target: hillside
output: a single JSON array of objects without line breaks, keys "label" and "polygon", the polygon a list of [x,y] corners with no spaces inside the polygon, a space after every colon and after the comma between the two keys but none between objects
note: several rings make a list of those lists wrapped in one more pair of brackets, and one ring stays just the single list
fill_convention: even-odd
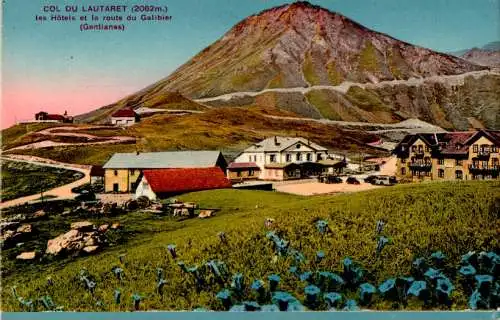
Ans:
[{"label": "hillside", "polygon": [[[114,245],[93,256],[45,259],[31,264],[12,261],[21,248],[12,248],[5,252],[3,285],[10,290],[2,290],[2,311],[20,311],[20,303],[12,297],[10,287],[16,284],[18,295],[28,300],[50,295],[55,305],[64,307],[64,311],[129,311],[134,309],[131,297],[135,292],[141,296],[140,310],[190,310],[200,307],[213,310],[225,309],[215,295],[225,287],[230,288],[230,279],[219,283],[204,267],[205,262],[214,259],[223,261],[231,274],[243,272],[244,300],[260,300],[249,288],[254,279],[262,279],[268,292],[268,275],[277,274],[281,277],[278,290],[288,292],[304,302],[304,288],[309,282],[300,280],[288,270],[296,263],[292,257],[278,256],[266,234],[265,219],[272,218],[276,220],[271,228],[304,256],[305,260],[299,264],[299,272],[322,270],[342,274],[342,259],[350,257],[364,268],[364,280],[378,287],[384,281],[390,277],[416,275],[411,262],[418,257],[429,257],[431,253],[440,250],[446,255],[443,269],[454,285],[450,306],[433,302],[424,307],[418,300],[403,300],[386,298],[377,292],[368,308],[385,310],[418,309],[466,309],[468,296],[453,271],[462,255],[472,250],[476,251],[498,249],[500,244],[494,226],[498,224],[499,183],[474,181],[400,186],[347,195],[305,198],[272,192],[233,190],[208,191],[184,195],[179,199],[197,203],[205,207],[221,209],[215,217],[207,220],[194,219],[182,220],[146,212],[133,212],[113,217],[88,218],[96,224],[120,222],[124,228],[111,241]],[[70,223],[78,220],[77,216],[61,216],[55,213],[37,224],[43,239],[24,244],[44,251],[47,239],[67,229]],[[381,234],[391,240],[380,253],[376,253],[377,242],[376,223],[380,218],[387,222]],[[182,272],[178,264],[181,260],[188,268],[196,264],[205,284],[196,289],[195,276]],[[77,280],[83,268],[96,282],[95,290],[91,293]],[[341,288],[342,300],[353,299],[360,303],[357,287],[346,286]],[[157,268],[161,268],[167,282],[160,296],[157,287]],[[316,228],[317,219],[327,220],[330,232],[322,235]],[[175,244],[178,257],[175,262],[166,248],[167,244]],[[123,280],[118,280],[112,270],[113,266],[123,269]],[[116,304],[113,297],[116,288],[121,291],[121,301]],[[226,234],[227,243],[221,242],[217,234],[222,231]],[[315,257],[318,250],[324,251],[324,258],[318,262]],[[52,285],[47,285],[47,277],[52,278]],[[240,300],[236,295],[233,302]],[[44,310],[40,304],[37,310]],[[271,303],[267,300],[260,305]]]},{"label": "hillside", "polygon": [[500,41],[494,41],[496,42],[491,42],[479,48],[475,47],[475,48],[466,49],[451,53],[452,54],[463,59],[478,65],[493,67],[500,67]]},{"label": "hillside", "polygon": [[[211,109],[203,113],[180,116],[161,114],[144,119],[139,123],[124,130],[112,127],[103,132],[96,131],[78,131],[82,134],[104,135],[108,136],[115,135],[132,137],[137,139],[137,143],[100,145],[49,147],[37,149],[15,150],[14,153],[33,155],[65,162],[84,164],[103,164],[116,152],[133,152],[137,150],[144,152],[150,151],[219,149],[231,156],[243,150],[251,144],[273,135],[290,136],[300,136],[309,139],[334,151],[343,152],[349,152],[355,145],[357,151],[375,155],[385,155],[383,151],[366,145],[366,143],[377,141],[378,137],[370,133],[348,130],[343,130],[340,126],[318,123],[312,123],[293,120],[294,114],[279,109],[267,108],[226,108]],[[28,142],[32,140],[32,136],[24,136],[20,138]],[[265,114],[289,118],[268,118]]]},{"label": "hillside", "polygon": [[[466,130],[471,122],[493,129],[500,129],[500,123],[491,115],[499,113],[500,105],[495,94],[500,91],[500,75],[486,72],[488,67],[480,66],[457,57],[413,45],[369,29],[338,13],[304,2],[295,3],[272,8],[246,18],[237,24],[218,40],[200,52],[167,77],[113,104],[76,118],[81,121],[102,123],[111,112],[125,106],[170,108],[169,103],[180,109],[204,110],[207,106],[254,106],[275,107],[292,112],[298,115],[318,119],[391,123],[411,118],[420,118],[449,129]],[[474,75],[473,87],[478,87],[467,98],[470,106],[465,107],[457,100],[466,85],[449,83],[446,77],[477,72],[485,70],[480,76]],[[259,92],[265,90],[282,90],[228,100],[214,98],[225,95],[242,92]],[[344,85],[364,88],[367,84],[375,84],[374,90],[343,90]],[[415,85],[412,79],[437,78],[422,85]],[[398,82],[387,89],[384,83],[392,81]],[[306,95],[304,88],[312,88]]]}]

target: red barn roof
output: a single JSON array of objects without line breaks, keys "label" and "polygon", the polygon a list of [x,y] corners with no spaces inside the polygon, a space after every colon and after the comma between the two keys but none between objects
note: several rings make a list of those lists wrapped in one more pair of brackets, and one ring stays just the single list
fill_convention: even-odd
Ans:
[{"label": "red barn roof", "polygon": [[144,170],[143,173],[152,190],[156,193],[178,193],[213,189],[230,188],[231,184],[222,171],[219,167],[211,167],[209,168],[194,168],[172,169],[162,169]]},{"label": "red barn roof", "polygon": [[125,109],[121,109],[116,112],[112,114],[112,117],[135,117],[136,115],[135,111],[133,109],[129,108],[123,108]]},{"label": "red barn roof", "polygon": [[64,121],[65,119],[65,117],[61,115],[57,114],[49,114],[44,118],[47,120],[51,120]]},{"label": "red barn roof", "polygon": [[228,169],[245,168],[259,168],[259,166],[254,162],[233,162],[229,164]]}]

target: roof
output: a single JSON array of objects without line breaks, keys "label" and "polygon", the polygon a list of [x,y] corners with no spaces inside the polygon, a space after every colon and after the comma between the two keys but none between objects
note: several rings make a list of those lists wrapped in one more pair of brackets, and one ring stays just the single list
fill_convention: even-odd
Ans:
[{"label": "roof", "polygon": [[341,163],[345,163],[346,162],[342,160],[326,159],[325,160],[321,160],[317,162],[320,164],[326,166],[333,166],[337,165]]},{"label": "roof", "polygon": [[212,167],[216,166],[219,156],[222,156],[220,151],[173,151],[169,152],[133,153],[115,153],[107,163],[102,167],[105,169],[153,169],[176,168],[189,168]]},{"label": "roof", "polygon": [[153,191],[156,193],[175,193],[197,191],[213,189],[230,188],[231,183],[225,176],[222,170],[216,166],[212,168],[198,168],[168,169],[144,170],[143,175]]},{"label": "roof", "polygon": [[45,117],[46,120],[53,120],[64,121],[66,119],[63,115],[55,114],[47,114]]},{"label": "roof", "polygon": [[265,139],[251,146],[244,151],[247,152],[279,152],[295,144],[300,143],[308,146],[313,149],[317,151],[327,151],[327,148],[325,148],[304,138],[298,137],[284,137],[276,136]]},{"label": "roof", "polygon": [[123,108],[125,109],[121,109],[112,114],[112,117],[134,117],[136,116],[136,112],[133,109],[129,108]]},{"label": "roof", "polygon": [[261,168],[254,162],[233,162],[229,164],[228,169],[245,168]]},{"label": "roof", "polygon": [[282,169],[287,167],[292,166],[300,167],[300,165],[296,163],[268,163],[270,164],[265,164],[265,168],[276,169]]},{"label": "roof", "polygon": [[94,166],[96,165],[92,166],[90,172],[90,176],[104,176],[105,172],[102,166]]}]

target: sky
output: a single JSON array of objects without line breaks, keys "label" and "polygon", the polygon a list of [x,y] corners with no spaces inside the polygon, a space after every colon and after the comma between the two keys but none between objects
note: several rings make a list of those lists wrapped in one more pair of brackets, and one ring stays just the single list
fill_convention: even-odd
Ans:
[{"label": "sky", "polygon": [[[2,128],[9,127],[17,122],[32,119],[35,113],[42,110],[52,113],[63,113],[66,109],[70,115],[80,114],[114,102],[165,77],[204,48],[221,37],[234,25],[246,17],[262,10],[294,1],[272,0],[141,0],[132,1],[104,0],[3,0],[2,57]],[[500,0],[310,0],[310,2],[340,13],[374,30],[385,33],[404,41],[439,51],[446,52],[481,46],[487,43],[500,40]],[[145,4],[166,7],[173,20],[166,22],[153,22],[149,21],[129,23],[124,31],[80,31],[80,22],[41,22],[35,20],[35,16],[51,15],[43,12],[44,5],[57,5],[66,16],[65,5],[88,6],[88,5],[124,5]],[[82,12],[74,13],[78,20]]]}]

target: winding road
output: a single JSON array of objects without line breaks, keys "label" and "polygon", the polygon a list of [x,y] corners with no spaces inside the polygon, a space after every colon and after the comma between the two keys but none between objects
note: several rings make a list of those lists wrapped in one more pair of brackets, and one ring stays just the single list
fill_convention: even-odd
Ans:
[{"label": "winding road", "polygon": [[[90,166],[64,163],[48,159],[22,155],[2,155],[1,160],[4,161],[6,160],[11,161],[22,162],[36,165],[73,170],[84,174],[84,177],[71,183],[48,190],[43,192],[44,196],[51,196],[56,197],[50,200],[72,199],[77,195],[71,191],[72,189],[83,185],[90,182]],[[40,197],[39,193],[36,194],[22,197],[0,203],[0,209],[37,201]]]}]

